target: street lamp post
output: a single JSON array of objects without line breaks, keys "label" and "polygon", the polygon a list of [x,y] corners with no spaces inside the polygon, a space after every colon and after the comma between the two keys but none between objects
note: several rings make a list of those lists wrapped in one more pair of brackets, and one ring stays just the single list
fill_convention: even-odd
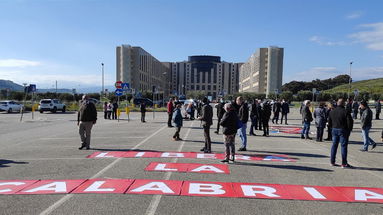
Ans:
[{"label": "street lamp post", "polygon": [[103,98],[104,92],[104,63],[101,63],[102,69],[102,87],[101,98]]},{"label": "street lamp post", "polygon": [[351,91],[351,70],[353,62],[353,61],[350,62],[349,77],[349,88],[348,97],[350,97]]}]

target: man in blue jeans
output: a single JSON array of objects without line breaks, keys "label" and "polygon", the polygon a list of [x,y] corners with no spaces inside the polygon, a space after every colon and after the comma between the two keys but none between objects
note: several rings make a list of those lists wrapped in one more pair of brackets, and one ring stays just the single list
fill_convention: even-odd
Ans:
[{"label": "man in blue jeans", "polygon": [[348,138],[353,127],[353,120],[350,113],[345,109],[344,104],[344,99],[339,99],[337,103],[337,107],[329,113],[329,124],[332,128],[332,142],[330,162],[332,166],[339,166],[335,163],[337,151],[339,143],[341,143],[342,168],[352,168],[352,166],[348,163],[347,158],[347,154]]},{"label": "man in blue jeans", "polygon": [[310,124],[313,120],[312,114],[310,110],[311,103],[309,100],[305,100],[303,104],[304,104],[301,111],[302,117],[302,121],[303,127],[301,135],[301,139],[306,139],[310,140],[313,139],[309,137]]},{"label": "man in blue jeans", "polygon": [[247,127],[247,122],[249,118],[249,113],[248,104],[245,102],[244,101],[242,97],[237,97],[236,101],[233,105],[239,118],[239,119],[242,123],[242,127],[238,129],[238,133],[240,137],[242,146],[237,150],[239,151],[246,151],[247,141],[246,131]]},{"label": "man in blue jeans", "polygon": [[373,115],[371,110],[368,106],[367,102],[366,101],[362,101],[359,108],[363,110],[363,113],[361,117],[361,125],[363,140],[364,144],[362,149],[359,150],[363,152],[368,151],[368,146],[371,145],[373,145],[372,146],[371,150],[375,148],[377,144],[369,137],[369,132],[372,126],[372,121]]}]

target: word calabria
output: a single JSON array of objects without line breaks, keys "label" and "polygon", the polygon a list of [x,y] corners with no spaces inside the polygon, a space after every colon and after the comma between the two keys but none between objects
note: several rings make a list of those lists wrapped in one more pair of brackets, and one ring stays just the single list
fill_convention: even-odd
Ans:
[{"label": "word calabria", "polygon": [[78,180],[0,180],[0,194],[10,195],[43,194],[84,194],[88,193],[97,194],[113,193],[126,194],[146,194],[173,195],[190,196],[246,198],[273,199],[298,200],[325,201],[350,202],[366,202],[383,203],[383,188],[351,187],[335,187],[296,185],[268,184],[258,183],[241,183],[219,182],[195,181],[160,180],[126,179],[81,179]]}]

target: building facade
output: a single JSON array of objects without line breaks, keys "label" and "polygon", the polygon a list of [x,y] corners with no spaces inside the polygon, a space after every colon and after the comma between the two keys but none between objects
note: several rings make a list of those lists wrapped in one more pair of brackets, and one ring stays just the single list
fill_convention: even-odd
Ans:
[{"label": "building facade", "polygon": [[141,92],[148,91],[152,91],[152,87],[156,85],[156,89],[161,93],[164,93],[165,96],[169,94],[168,76],[170,71],[168,67],[162,63],[150,54],[140,47],[133,47],[129,45],[121,45],[116,48],[116,81],[120,81],[125,82],[130,84],[130,88],[134,89]]},{"label": "building facade", "polygon": [[242,63],[232,63],[221,61],[220,56],[211,56],[202,55],[198,56],[189,56],[188,61],[171,63],[171,62],[166,63],[171,70],[170,79],[170,87],[172,94],[179,94],[186,95],[190,91],[196,91],[203,92],[208,96],[216,98],[220,95],[226,94],[230,94],[238,92],[239,86],[239,68]]},{"label": "building facade", "polygon": [[284,49],[277,47],[269,47],[267,48],[261,48],[255,53],[251,55],[247,62],[243,64],[240,68],[239,81],[239,92],[249,92],[262,93],[268,95],[277,91],[281,90],[282,83],[283,67],[283,63]]}]

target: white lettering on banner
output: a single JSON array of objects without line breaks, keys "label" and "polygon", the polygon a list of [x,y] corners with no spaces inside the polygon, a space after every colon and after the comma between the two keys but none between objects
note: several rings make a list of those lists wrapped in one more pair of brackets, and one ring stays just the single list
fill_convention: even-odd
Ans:
[{"label": "white lettering on banner", "polygon": [[[9,185],[11,185],[18,186],[26,184],[23,182],[2,182],[4,183],[0,183],[0,186]],[[4,190],[0,190],[0,193],[10,192],[13,190],[9,189],[2,189]]]},{"label": "white lettering on banner", "polygon": [[280,161],[288,161],[290,160],[281,157],[273,156],[266,156],[266,157],[262,159],[265,161],[277,160]]},{"label": "white lettering on banner", "polygon": [[235,159],[238,160],[251,160],[251,157],[249,156],[239,155],[235,155]]},{"label": "white lettering on banner", "polygon": [[184,157],[184,154],[182,153],[178,153],[164,152],[166,153],[162,153],[161,157]]},{"label": "white lettering on banner", "polygon": [[[271,187],[255,185],[241,185],[242,190],[245,196],[252,196],[256,197],[256,194],[261,194],[270,197],[281,197],[273,193],[277,192],[275,191],[277,190]],[[260,190],[255,190],[257,189],[262,189]]]},{"label": "white lettering on banner", "polygon": [[194,183],[190,183],[189,186],[189,194],[200,194],[213,195],[217,195],[224,194],[227,192],[221,188],[224,186],[217,184],[212,184]]},{"label": "white lettering on banner", "polygon": [[107,156],[108,152],[104,152],[99,154],[95,157],[97,158],[110,157],[115,157],[113,156]]},{"label": "white lettering on banner", "polygon": [[166,168],[166,165],[168,164],[157,164],[155,168],[154,169],[154,170],[163,171],[178,171],[178,169],[176,169]]},{"label": "white lettering on banner", "polygon": [[147,190],[152,191],[160,191],[164,193],[175,193],[163,182],[151,182],[149,183],[144,185],[136,188],[130,191],[133,192],[142,192]]},{"label": "white lettering on banner", "polygon": [[221,170],[214,166],[208,165],[205,165],[198,167],[190,171],[193,172],[209,171],[220,173],[224,173],[225,172]]},{"label": "white lettering on banner", "polygon": [[196,158],[209,159],[216,159],[216,155],[214,154],[202,154],[198,153],[196,157]]},{"label": "white lettering on banner", "polygon": [[134,156],[137,157],[141,157],[146,153],[144,152],[139,152]]},{"label": "white lettering on banner", "polygon": [[383,195],[381,194],[376,193],[368,190],[359,189],[355,189],[355,200],[362,201],[367,201],[369,199],[382,199],[383,201]]},{"label": "white lettering on banner", "polygon": [[26,192],[31,193],[39,191],[46,191],[63,192],[67,192],[66,182],[53,182],[49,184],[48,184],[38,187],[25,191]]},{"label": "white lettering on banner", "polygon": [[318,199],[326,199],[326,197],[321,194],[318,190],[312,187],[303,187],[305,191],[306,190],[313,198]]},{"label": "white lettering on banner", "polygon": [[92,183],[89,187],[84,190],[86,192],[112,192],[116,189],[112,188],[99,188],[107,181],[94,181],[96,182]]}]

